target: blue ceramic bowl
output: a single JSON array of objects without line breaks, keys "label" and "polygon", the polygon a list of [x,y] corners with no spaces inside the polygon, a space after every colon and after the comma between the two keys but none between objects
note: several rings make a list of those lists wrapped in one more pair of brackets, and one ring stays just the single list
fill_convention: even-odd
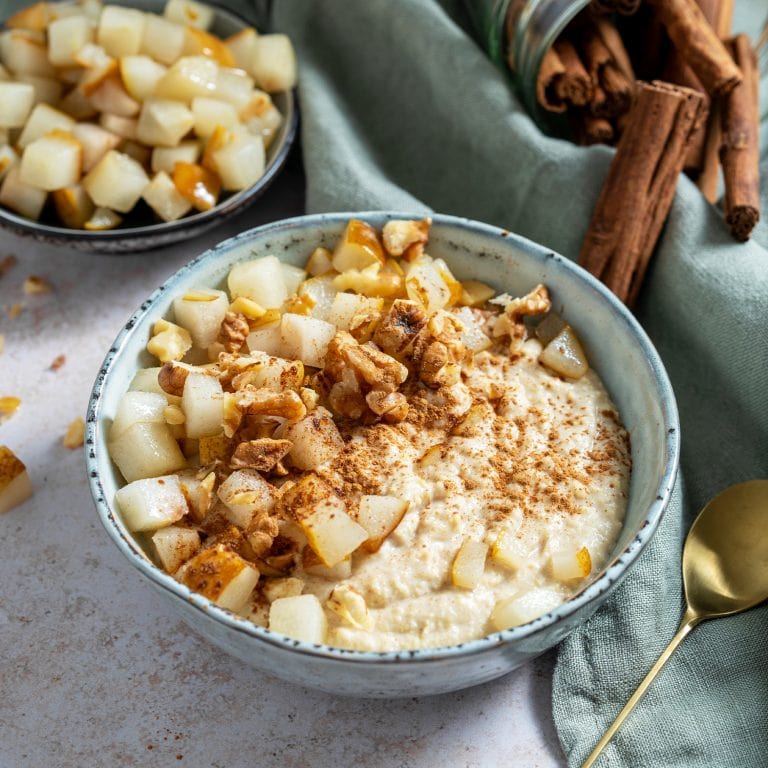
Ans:
[{"label": "blue ceramic bowl", "polygon": [[[88,252],[116,254],[154,249],[192,238],[223,222],[252,204],[264,193],[284,165],[297,134],[298,108],[294,91],[271,94],[273,101],[285,119],[266,152],[266,168],[262,177],[248,189],[223,196],[218,204],[208,211],[194,213],[172,222],[159,222],[149,208],[140,203],[131,213],[126,215],[119,228],[105,231],[90,231],[67,228],[58,224],[53,217],[47,220],[45,212],[40,221],[32,221],[0,205],[0,227],[49,244],[65,246]],[[222,38],[228,37],[250,24],[229,9],[208,0],[204,1],[215,10],[212,32]],[[109,4],[126,6],[162,15],[166,0],[108,0]]]},{"label": "blue ceramic bowl", "polygon": [[[415,651],[374,653],[344,650],[290,639],[252,624],[192,592],[153,564],[134,540],[114,506],[115,493],[122,482],[108,455],[105,430],[136,369],[154,364],[144,350],[154,321],[169,312],[173,298],[196,286],[222,287],[230,266],[255,254],[274,254],[289,263],[301,266],[316,245],[332,247],[352,213],[335,213],[299,217],[256,228],[228,240],[188,264],[149,297],[128,322],[109,351],[94,386],[89,408],[85,450],[92,492],[103,525],[122,553],[159,591],[169,606],[186,622],[219,647],[263,671],[289,681],[330,692],[366,697],[397,697],[435,694],[463,688],[496,678],[555,645],[593,613],[627,573],[653,535],[668,502],[678,466],[679,444],[678,416],[673,392],[657,353],[636,320],[607,289],[578,266],[539,245],[498,228],[455,217],[434,215],[430,237],[429,254],[445,259],[459,278],[477,278],[511,294],[523,294],[540,281],[549,287],[555,308],[578,330],[590,360],[617,405],[631,437],[633,467],[626,521],[606,567],[578,594],[554,610],[525,625],[456,646]],[[389,219],[409,217],[403,214],[369,212],[353,214],[379,228]]]}]

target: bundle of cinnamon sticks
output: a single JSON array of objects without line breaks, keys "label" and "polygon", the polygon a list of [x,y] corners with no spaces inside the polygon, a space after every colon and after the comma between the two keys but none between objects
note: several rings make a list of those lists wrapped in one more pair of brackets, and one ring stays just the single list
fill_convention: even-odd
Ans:
[{"label": "bundle of cinnamon sticks", "polygon": [[618,146],[581,250],[580,262],[630,306],[636,301],[648,265],[672,203],[678,178],[683,169],[693,177],[709,200],[714,203],[721,166],[725,187],[724,208],[726,221],[736,240],[747,240],[759,218],[758,133],[759,123],[758,90],[759,72],[754,48],[746,35],[729,38],[733,0],[595,0],[577,16],[544,57],[537,82],[537,100],[546,111],[566,115],[575,141],[582,144],[607,143]]}]

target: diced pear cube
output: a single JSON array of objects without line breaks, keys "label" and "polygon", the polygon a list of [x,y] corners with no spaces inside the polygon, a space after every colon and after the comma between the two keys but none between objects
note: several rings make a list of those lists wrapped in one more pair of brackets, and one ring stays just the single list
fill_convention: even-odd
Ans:
[{"label": "diced pear cube", "polygon": [[164,17],[174,22],[185,26],[189,26],[205,30],[209,29],[213,22],[214,17],[214,13],[211,7],[193,0],[168,0],[163,13]]},{"label": "diced pear cube", "polygon": [[160,476],[185,468],[187,463],[177,443],[166,424],[143,422],[137,422],[122,432],[116,439],[109,442],[109,453],[126,481],[131,482],[140,479]]},{"label": "diced pear cube", "polygon": [[189,164],[196,164],[201,154],[201,150],[200,143],[195,140],[186,140],[173,147],[155,147],[152,152],[151,167],[152,171],[156,173],[162,171],[172,175],[177,162],[181,162]]},{"label": "diced pear cube", "polygon": [[170,65],[180,58],[185,44],[185,27],[155,14],[147,14],[145,27],[140,52],[165,65]]},{"label": "diced pear cube", "polygon": [[252,109],[255,104],[260,103],[263,97],[269,97],[266,93],[258,91],[248,104],[240,113],[240,119],[250,132],[261,137],[267,150],[283,122],[283,117],[279,110],[270,102],[265,110],[259,111]]},{"label": "diced pear cube", "polygon": [[549,563],[550,571],[553,577],[559,581],[566,582],[571,580],[583,578],[589,575],[592,569],[592,562],[589,550],[585,546],[577,550],[573,548],[564,548],[551,554]]},{"label": "diced pear cube", "polygon": [[132,531],[151,531],[168,526],[184,517],[189,511],[177,475],[166,475],[161,477],[153,477],[134,481],[119,489],[116,493],[115,500],[127,528]]},{"label": "diced pear cube", "polygon": [[130,118],[137,116],[141,108],[141,104],[129,95],[122,83],[117,77],[107,77],[98,86],[91,91],[88,98],[92,105],[97,111]]},{"label": "diced pear cube", "polygon": [[253,55],[253,49],[254,43],[258,36],[257,30],[252,27],[247,27],[239,31],[226,39],[225,42],[235,60],[235,64],[239,68],[247,71],[250,67]]},{"label": "diced pear cube", "polygon": [[162,171],[155,175],[149,185],[145,188],[142,196],[145,201],[163,221],[168,222],[178,220],[187,214],[192,208],[191,203],[179,193],[170,176],[166,172]]},{"label": "diced pear cube", "polygon": [[210,210],[217,204],[221,190],[221,181],[216,174],[201,165],[187,163],[179,161],[174,166],[172,177],[174,183],[178,190],[197,210],[204,211]]},{"label": "diced pear cube", "polygon": [[146,15],[139,10],[111,5],[103,7],[97,31],[97,41],[109,55],[117,58],[124,56],[138,54],[141,48],[146,20]]},{"label": "diced pear cube", "polygon": [[204,30],[189,25],[186,29],[185,45],[183,55],[206,55],[225,67],[236,67],[236,60],[228,47],[220,38]]},{"label": "diced pear cube", "polygon": [[344,272],[348,270],[361,270],[374,264],[384,264],[385,256],[377,233],[370,225],[357,219],[350,219],[333,252],[332,261],[333,267],[339,272]]},{"label": "diced pear cube", "polygon": [[46,103],[50,105],[58,105],[63,91],[63,86],[59,81],[53,78],[34,75],[19,75],[16,79],[18,83],[24,83],[32,86],[34,90],[34,104],[42,103]]},{"label": "diced pear cube", "polygon": [[121,56],[119,63],[121,78],[126,90],[131,97],[141,102],[151,96],[158,82],[166,72],[167,68],[146,55]]},{"label": "diced pear cube", "polygon": [[211,96],[215,95],[219,70],[219,65],[213,60],[204,56],[183,57],[174,62],[162,78],[158,81],[155,91],[155,97],[190,103],[196,96]]},{"label": "diced pear cube", "polygon": [[20,171],[20,181],[30,186],[49,191],[60,189],[76,184],[80,178],[82,166],[82,149],[80,144],[71,134],[61,131],[53,131],[27,145],[21,158]]},{"label": "diced pear cube", "polygon": [[187,436],[191,438],[198,438],[219,435],[223,430],[223,406],[224,402],[222,387],[217,377],[203,373],[193,372],[188,375],[184,384],[181,406],[186,417],[185,426]]},{"label": "diced pear cube", "polygon": [[113,442],[127,429],[137,423],[151,423],[164,424],[164,411],[168,404],[166,397],[158,392],[134,391],[127,391],[120,400],[109,433],[109,441]]},{"label": "diced pear cube", "polygon": [[4,144],[0,146],[0,180],[2,180],[11,169],[19,163],[19,157],[9,144]]},{"label": "diced pear cube", "polygon": [[332,253],[327,248],[319,247],[314,249],[307,262],[306,267],[308,273],[313,276],[318,276],[323,275],[328,272],[333,271],[333,266],[331,261]]},{"label": "diced pear cube", "polygon": [[109,78],[119,75],[116,59],[109,55],[102,46],[88,43],[81,48],[74,57],[83,71],[78,84],[78,88],[85,96],[89,96]]},{"label": "diced pear cube", "polygon": [[83,150],[83,171],[87,173],[95,167],[108,151],[117,147],[120,143],[121,137],[93,123],[77,123],[72,130],[72,134],[79,142]]},{"label": "diced pear cube", "polygon": [[335,587],[326,603],[326,607],[338,615],[347,623],[354,627],[369,630],[373,625],[366,602],[362,595],[348,584],[341,584]]},{"label": "diced pear cube", "polygon": [[291,464],[301,470],[312,470],[324,463],[331,460],[344,449],[344,441],[330,413],[323,408],[318,408],[299,421],[286,423],[282,432],[282,437],[293,442],[288,457]]},{"label": "diced pear cube", "polygon": [[[28,82],[18,81],[10,81],[10,75],[6,78],[0,78],[0,127],[4,132],[8,129],[19,128],[24,126],[36,102],[36,94],[34,85]],[[4,141],[9,140],[6,135]]]},{"label": "diced pear cube", "polygon": [[6,446],[0,445],[0,514],[6,513],[32,496],[32,486],[24,463]]},{"label": "diced pear cube", "polygon": [[217,492],[218,497],[226,507],[225,517],[245,531],[253,520],[254,516],[271,513],[276,503],[276,494],[274,489],[257,471],[245,469],[232,472],[219,488]]},{"label": "diced pear cube", "polygon": [[225,67],[221,67],[216,77],[214,94],[216,98],[226,101],[232,104],[239,113],[247,107],[251,99],[255,84],[253,79],[243,70]]},{"label": "diced pear cube", "polygon": [[566,325],[544,348],[539,356],[539,362],[559,374],[571,379],[578,379],[584,376],[589,369],[589,364],[586,355],[578,337],[570,326]]},{"label": "diced pear cube", "polygon": [[466,538],[459,549],[453,563],[451,573],[452,581],[455,586],[467,589],[473,589],[478,586],[483,576],[489,546],[484,543],[470,538]]},{"label": "diced pear cube", "polygon": [[176,298],[173,305],[176,322],[189,331],[194,345],[201,349],[206,349],[215,342],[222,322],[229,307],[228,297],[225,292],[213,289],[196,290],[193,294],[185,294]]},{"label": "diced pear cube", "polygon": [[75,15],[52,21],[48,27],[48,57],[50,62],[59,67],[76,65],[75,55],[85,44],[94,41],[94,27],[90,19],[83,15]]},{"label": "diced pear cube", "polygon": [[94,213],[95,207],[91,199],[82,186],[79,184],[56,190],[52,193],[52,198],[58,217],[65,226],[74,229],[82,229]]},{"label": "diced pear cube", "polygon": [[19,165],[15,165],[7,173],[0,188],[0,205],[3,205],[21,215],[34,220],[39,218],[48,195],[44,190],[24,184],[20,179]]},{"label": "diced pear cube", "polygon": [[220,607],[234,611],[244,607],[259,579],[259,571],[250,563],[221,543],[213,547],[202,550],[183,565],[176,575],[178,579],[192,590],[201,594]]},{"label": "diced pear cube", "polygon": [[312,548],[307,545],[302,551],[302,566],[305,573],[311,575],[320,577],[329,581],[338,582],[350,577],[352,568],[351,563],[351,557],[348,557],[331,567],[325,565]]},{"label": "diced pear cube", "polygon": [[137,136],[139,140],[152,146],[160,146],[173,147],[178,145],[181,140],[194,126],[194,115],[183,102],[167,99],[151,98],[144,102],[141,111],[137,128]]},{"label": "diced pear cube", "polygon": [[122,139],[131,140],[137,140],[138,119],[128,118],[107,113],[100,114],[99,123],[102,128],[118,136]]},{"label": "diced pear cube", "polygon": [[352,328],[354,318],[367,311],[375,312],[383,310],[384,302],[383,298],[370,298],[357,294],[342,292],[337,292],[327,316],[326,320],[334,325],[340,330],[348,330]]},{"label": "diced pear cube", "polygon": [[332,567],[343,560],[360,546],[368,537],[368,533],[347,514],[345,502],[326,483],[311,475],[304,475],[283,499],[285,506],[300,525],[310,546],[326,566]]},{"label": "diced pear cube", "polygon": [[367,552],[377,552],[384,541],[397,527],[403,518],[408,507],[408,502],[392,496],[378,495],[363,495],[360,499],[357,516],[357,522],[368,532],[368,540],[362,545]]},{"label": "diced pear cube", "polygon": [[17,75],[22,74],[36,75],[46,77],[55,77],[56,71],[48,59],[47,46],[44,33],[25,30],[10,30],[2,34],[0,45],[0,53],[4,65]]},{"label": "diced pear cube", "polygon": [[285,635],[291,638],[311,643],[320,644],[324,642],[327,631],[327,620],[324,610],[317,597],[311,594],[280,598],[270,604],[269,625],[270,631]]},{"label": "diced pear cube", "polygon": [[[219,149],[214,150],[211,154],[211,158],[217,172],[221,179],[223,188],[230,191],[239,191],[249,188],[263,176],[266,166],[266,157],[263,141],[260,137],[243,130],[234,133],[232,139]],[[210,130],[215,130],[216,125]]]},{"label": "diced pear cube", "polygon": [[158,377],[161,367],[150,367],[137,370],[129,386],[129,391],[133,391],[150,392],[165,395],[164,390],[159,386]]},{"label": "diced pear cube", "polygon": [[217,126],[231,128],[239,123],[238,114],[234,107],[228,102],[213,98],[205,97],[195,97],[192,101],[192,113],[194,117],[194,131],[198,137],[207,138],[211,135]]},{"label": "diced pear cube", "polygon": [[268,323],[253,330],[248,336],[246,342],[249,350],[254,351],[262,351],[270,355],[281,355],[283,344],[281,330],[281,323],[278,319],[276,322]]},{"label": "diced pear cube", "polygon": [[[76,123],[70,116],[41,102],[34,107],[18,139],[18,145],[22,150],[29,144],[54,130],[60,130],[72,133]],[[3,84],[0,85],[1,90]]]},{"label": "diced pear cube", "polygon": [[491,558],[494,563],[514,572],[518,571],[525,565],[527,560],[519,545],[516,545],[513,537],[506,533],[504,533],[495,540],[491,547]]},{"label": "diced pear cube", "polygon": [[241,296],[252,299],[266,309],[280,308],[288,297],[288,293],[285,283],[280,261],[272,254],[258,259],[239,263],[233,266],[227,278],[228,287],[232,299]]},{"label": "diced pear cube", "polygon": [[165,571],[169,573],[174,573],[200,549],[200,536],[197,530],[178,526],[171,525],[157,530],[151,537],[159,562]]},{"label": "diced pear cube", "polygon": [[259,36],[253,43],[253,52],[250,71],[262,89],[270,93],[288,90],[296,86],[297,74],[296,59],[294,50],[290,39],[285,34],[269,34]]},{"label": "diced pear cube", "polygon": [[298,292],[301,285],[306,279],[307,275],[306,270],[281,261],[281,267],[288,294],[293,294]]},{"label": "diced pear cube", "polygon": [[51,3],[41,1],[28,6],[19,11],[14,14],[4,22],[5,27],[9,29],[24,29],[39,32],[44,32],[52,18],[52,12]]},{"label": "diced pear cube", "polygon": [[482,320],[477,318],[469,307],[463,307],[459,310],[453,312],[453,316],[458,318],[463,328],[459,333],[461,341],[467,348],[476,353],[489,348],[492,344],[492,341],[483,329]]},{"label": "diced pear cube", "polygon": [[503,598],[497,602],[490,616],[490,622],[499,631],[530,622],[552,609],[562,602],[562,598],[553,590],[542,587],[508,598]]},{"label": "diced pear cube", "polygon": [[306,365],[319,368],[323,367],[328,346],[336,333],[336,327],[322,320],[291,313],[286,313],[282,316],[281,331],[284,354],[288,357],[300,360]]},{"label": "diced pear cube", "polygon": [[141,197],[144,190],[149,183],[149,178],[140,164],[127,155],[111,149],[84,178],[82,183],[96,205],[123,213],[130,212]]},{"label": "diced pear cube", "polygon": [[84,226],[85,229],[91,231],[104,231],[113,229],[119,226],[122,222],[120,215],[109,209],[104,207],[96,207],[93,213]]},{"label": "diced pear cube", "polygon": [[461,282],[462,289],[461,304],[468,306],[481,306],[495,295],[496,291],[490,286],[477,280],[467,280]]},{"label": "diced pear cube", "polygon": [[330,310],[338,290],[335,285],[333,275],[327,274],[305,279],[296,289],[289,285],[289,292],[298,296],[297,306],[300,314],[309,314],[313,317],[327,321]]},{"label": "diced pear cube", "polygon": [[427,257],[423,256],[410,264],[408,270],[405,281],[408,298],[419,303],[427,312],[432,313],[449,305],[453,297],[450,289],[435,266],[433,261]]}]

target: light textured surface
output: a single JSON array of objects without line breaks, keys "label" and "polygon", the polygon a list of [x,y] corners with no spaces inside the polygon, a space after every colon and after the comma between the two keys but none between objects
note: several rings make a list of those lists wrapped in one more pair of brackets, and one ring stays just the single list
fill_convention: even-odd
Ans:
[{"label": "light textured surface", "polygon": [[[0,330],[7,342],[0,359],[0,394],[22,397],[22,409],[0,427],[0,443],[9,445],[27,464],[36,491],[32,501],[0,518],[0,768],[64,768],[169,765],[281,768],[352,766],[393,767],[524,765],[531,768],[557,768],[563,764],[550,714],[551,657],[544,657],[489,685],[439,697],[388,702],[342,699],[275,681],[222,654],[165,611],[161,598],[118,552],[100,525],[87,486],[81,450],[65,450],[60,441],[70,421],[85,411],[90,388],[107,349],[125,321],[151,291],[179,267],[208,246],[245,228],[302,211],[301,176],[290,167],[261,202],[241,217],[197,240],[155,254],[102,258],[44,246],[0,232],[0,256],[15,252],[20,263],[0,281]],[[30,273],[47,278],[55,290],[47,296],[23,296],[22,281]],[[24,312],[13,321],[6,312],[14,303],[24,303]],[[58,354],[66,354],[66,363],[55,373],[48,368]]]}]

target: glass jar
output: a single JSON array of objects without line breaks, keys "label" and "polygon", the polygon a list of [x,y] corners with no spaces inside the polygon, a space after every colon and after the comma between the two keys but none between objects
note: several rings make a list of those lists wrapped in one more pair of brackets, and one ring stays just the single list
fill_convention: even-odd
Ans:
[{"label": "glass jar", "polygon": [[590,0],[466,0],[465,5],[475,25],[482,44],[493,61],[510,72],[524,106],[538,124],[545,127],[553,127],[553,117],[539,106],[536,97],[536,81],[543,57],[571,20],[589,4]]}]

